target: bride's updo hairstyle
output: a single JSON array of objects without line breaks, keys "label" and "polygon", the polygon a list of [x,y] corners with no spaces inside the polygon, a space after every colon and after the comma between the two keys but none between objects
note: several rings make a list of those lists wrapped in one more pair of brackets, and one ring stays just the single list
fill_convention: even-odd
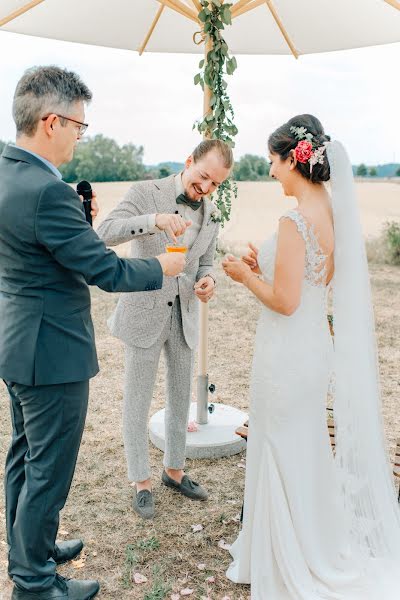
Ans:
[{"label": "bride's updo hairstyle", "polygon": [[[292,128],[304,128],[307,134],[312,134],[312,144],[314,149],[323,147],[324,143],[330,141],[330,136],[326,135],[320,121],[312,115],[308,114],[302,114],[294,117],[271,134],[268,140],[268,148],[271,153],[279,155],[282,160],[286,160],[289,156],[291,151],[296,149],[300,139]],[[314,183],[327,182],[330,178],[330,168],[326,152],[322,152],[323,159],[322,163],[318,162],[311,167],[310,162],[301,162],[297,160],[296,169],[300,172],[302,176]]]}]

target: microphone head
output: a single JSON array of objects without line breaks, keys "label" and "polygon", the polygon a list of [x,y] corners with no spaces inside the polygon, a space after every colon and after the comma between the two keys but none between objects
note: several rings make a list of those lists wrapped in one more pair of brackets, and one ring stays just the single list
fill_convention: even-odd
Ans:
[{"label": "microphone head", "polygon": [[77,191],[78,195],[83,196],[84,200],[88,200],[92,198],[92,189],[91,184],[87,181],[83,180],[78,183],[77,187]]}]

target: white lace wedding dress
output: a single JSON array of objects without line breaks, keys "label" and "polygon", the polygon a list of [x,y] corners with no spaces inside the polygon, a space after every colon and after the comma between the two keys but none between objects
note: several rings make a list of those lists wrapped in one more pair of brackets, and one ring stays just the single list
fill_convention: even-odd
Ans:
[{"label": "white lace wedding dress", "polygon": [[[306,247],[305,272],[300,306],[292,316],[284,316],[263,307],[257,330],[252,376],[243,528],[230,550],[234,560],[226,575],[234,582],[251,584],[251,600],[319,600],[323,599],[368,600],[371,589],[362,572],[366,566],[358,564],[350,546],[349,527],[339,492],[339,480],[330,444],[326,418],[326,401],[332,365],[333,345],[327,318],[326,260],[312,227],[297,210],[291,210],[282,217],[294,221]],[[277,238],[276,234],[259,249],[259,264],[265,280],[273,282]],[[370,596],[375,600],[386,598]]]},{"label": "white lace wedding dress", "polygon": [[[295,222],[306,247],[304,279],[300,306],[292,316],[283,316],[263,307],[257,330],[252,378],[243,529],[230,550],[234,560],[226,573],[233,582],[251,584],[251,600],[400,600],[400,516],[383,429],[374,319],[367,261],[356,196],[351,162],[341,142],[334,141],[325,146],[331,174],[330,185],[335,232],[334,279],[332,284],[335,339],[334,347],[329,332],[326,314],[327,296],[325,258],[313,229],[296,209],[283,216]],[[261,247],[259,263],[265,279],[273,282],[277,239],[276,234]],[[326,421],[326,401],[331,372],[335,375],[334,403],[336,454],[332,455]]]}]

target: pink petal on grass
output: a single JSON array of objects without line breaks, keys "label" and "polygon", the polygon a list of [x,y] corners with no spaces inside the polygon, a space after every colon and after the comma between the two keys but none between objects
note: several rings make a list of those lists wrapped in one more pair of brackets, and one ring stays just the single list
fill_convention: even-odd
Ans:
[{"label": "pink petal on grass", "polygon": [[201,571],[206,569],[206,564],[202,563],[199,563],[197,566],[198,569],[201,570]]},{"label": "pink petal on grass", "polygon": [[203,526],[201,524],[197,524],[195,525],[191,525],[191,528],[193,532],[199,532],[203,530]]},{"label": "pink petal on grass", "polygon": [[192,594],[193,594],[194,590],[189,588],[186,588],[180,591],[180,593],[181,596],[188,596]]},{"label": "pink petal on grass", "polygon": [[198,426],[196,422],[195,421],[191,421],[188,423],[187,430],[189,432],[197,432],[198,430]]},{"label": "pink petal on grass", "polygon": [[240,522],[241,518],[241,514],[239,513],[238,513],[233,517],[232,521],[233,519],[233,522]]},{"label": "pink petal on grass", "polygon": [[147,582],[147,577],[141,574],[136,572],[133,576],[133,580],[135,584],[142,584]]},{"label": "pink petal on grass", "polygon": [[224,550],[229,550],[231,546],[223,539],[221,539],[218,543],[218,547]]},{"label": "pink petal on grass", "polygon": [[211,576],[206,579],[206,583],[215,583],[215,577],[213,576]]},{"label": "pink petal on grass", "polygon": [[170,596],[170,600],[180,600],[181,597],[179,593],[175,593]]}]

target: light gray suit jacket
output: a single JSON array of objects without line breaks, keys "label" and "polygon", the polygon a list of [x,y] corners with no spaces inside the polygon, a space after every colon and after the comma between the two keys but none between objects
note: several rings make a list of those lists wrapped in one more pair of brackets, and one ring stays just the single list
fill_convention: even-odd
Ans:
[{"label": "light gray suit jacket", "polygon": [[[210,274],[215,278],[213,267],[219,225],[211,219],[213,204],[205,197],[203,222],[199,233],[187,255],[187,260],[184,277],[176,278],[164,277],[162,289],[153,292],[121,294],[116,308],[109,321],[111,333],[129,345],[146,348],[154,344],[160,335],[171,313],[171,308],[176,296],[180,296],[184,337],[189,347],[193,349],[197,345],[198,333],[199,301],[194,293],[193,286],[201,277]],[[166,244],[170,242],[165,232],[153,233],[149,232],[147,215],[157,213],[175,213],[180,209],[176,203],[174,175],[164,179],[136,182],[130,188],[121,202],[99,226],[97,233],[108,246],[114,246],[131,240],[131,256],[139,258],[153,257],[164,252]]]}]

